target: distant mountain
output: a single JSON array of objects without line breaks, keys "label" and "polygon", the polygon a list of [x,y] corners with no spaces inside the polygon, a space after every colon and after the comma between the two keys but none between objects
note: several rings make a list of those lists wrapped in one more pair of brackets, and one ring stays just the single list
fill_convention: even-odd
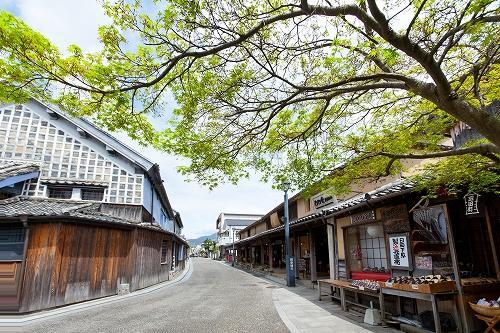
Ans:
[{"label": "distant mountain", "polygon": [[188,239],[188,242],[191,247],[194,247],[203,243],[205,239],[209,239],[212,240],[217,241],[217,233],[214,233],[214,234],[200,237],[195,239]]}]

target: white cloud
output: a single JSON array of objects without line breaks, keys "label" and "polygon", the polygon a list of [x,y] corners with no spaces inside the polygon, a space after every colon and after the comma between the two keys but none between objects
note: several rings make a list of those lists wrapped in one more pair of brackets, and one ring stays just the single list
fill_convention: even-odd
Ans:
[{"label": "white cloud", "polygon": [[[202,187],[196,183],[186,183],[182,177],[176,172],[176,168],[181,162],[176,158],[148,148],[140,147],[125,135],[119,135],[120,139],[136,149],[153,161],[159,164],[168,194],[173,207],[180,212],[185,226],[183,232],[188,238],[192,238],[215,233],[215,222],[220,212],[247,213],[265,213],[277,205],[282,199],[282,194],[278,191],[273,191],[270,185],[259,182],[255,177],[249,180],[242,181],[238,186],[224,185],[212,191]],[[94,51],[99,48],[97,33],[98,26],[109,22],[97,0],[19,0],[12,2],[1,3],[0,7],[11,11],[22,19],[33,28],[44,34],[63,51],[71,44],[77,44],[85,51]],[[153,122],[161,122],[161,118],[154,118]],[[172,110],[166,110],[164,114],[170,114]]]},{"label": "white cloud", "polygon": [[95,0],[18,0],[16,3],[18,14],[23,20],[33,28],[45,35],[63,51],[71,44],[76,44],[86,51],[96,51],[99,47],[97,35],[97,31],[99,26],[110,22],[110,19],[106,17],[99,1]]}]

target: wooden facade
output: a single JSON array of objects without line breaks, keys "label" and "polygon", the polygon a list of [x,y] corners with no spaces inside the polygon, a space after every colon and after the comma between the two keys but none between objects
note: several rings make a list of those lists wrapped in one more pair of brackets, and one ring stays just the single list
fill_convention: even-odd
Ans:
[{"label": "wooden facade", "polygon": [[[119,284],[128,284],[131,292],[168,280],[172,265],[172,256],[174,243],[183,243],[177,236],[158,230],[136,227],[124,229],[105,224],[98,226],[55,220],[57,221],[28,223],[24,266],[18,296],[18,312],[30,312],[89,300],[117,294]],[[161,246],[165,239],[168,245],[166,262],[161,263]],[[184,261],[181,260],[175,264],[179,268],[183,268]],[[17,268],[22,264],[16,263]]]}]

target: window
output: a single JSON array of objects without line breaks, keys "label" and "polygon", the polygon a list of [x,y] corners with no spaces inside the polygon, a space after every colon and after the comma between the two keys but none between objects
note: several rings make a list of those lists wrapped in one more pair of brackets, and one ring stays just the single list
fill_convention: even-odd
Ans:
[{"label": "window", "polygon": [[372,223],[364,225],[347,227],[347,238],[348,258],[351,271],[371,271],[384,273],[387,272],[388,262],[386,252],[386,245],[384,235],[384,231],[381,223]]},{"label": "window", "polygon": [[162,264],[166,264],[167,262],[167,253],[168,241],[166,240],[162,240],[161,249],[161,259],[160,263]]},{"label": "window", "polygon": [[67,199],[71,199],[72,195],[72,188],[64,187],[49,187],[48,190],[48,194],[49,198]]},{"label": "window", "polygon": [[21,261],[23,258],[24,244],[25,236],[25,232],[23,228],[0,228],[0,261]]},{"label": "window", "polygon": [[104,189],[82,189],[81,192],[81,196],[82,200],[102,201],[104,197]]},{"label": "window", "polygon": [[167,229],[168,227],[167,218],[166,214],[162,208],[160,218],[160,225],[163,229]]}]

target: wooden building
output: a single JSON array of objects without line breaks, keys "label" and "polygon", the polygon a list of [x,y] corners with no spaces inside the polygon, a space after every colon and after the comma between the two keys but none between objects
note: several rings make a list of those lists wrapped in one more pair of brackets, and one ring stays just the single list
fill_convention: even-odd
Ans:
[{"label": "wooden building", "polygon": [[71,117],[56,108],[32,100],[22,105],[0,105],[0,312],[30,312],[137,290],[168,280],[184,268],[188,243],[180,236],[183,225],[179,213],[172,209],[157,165],[85,119]]}]

